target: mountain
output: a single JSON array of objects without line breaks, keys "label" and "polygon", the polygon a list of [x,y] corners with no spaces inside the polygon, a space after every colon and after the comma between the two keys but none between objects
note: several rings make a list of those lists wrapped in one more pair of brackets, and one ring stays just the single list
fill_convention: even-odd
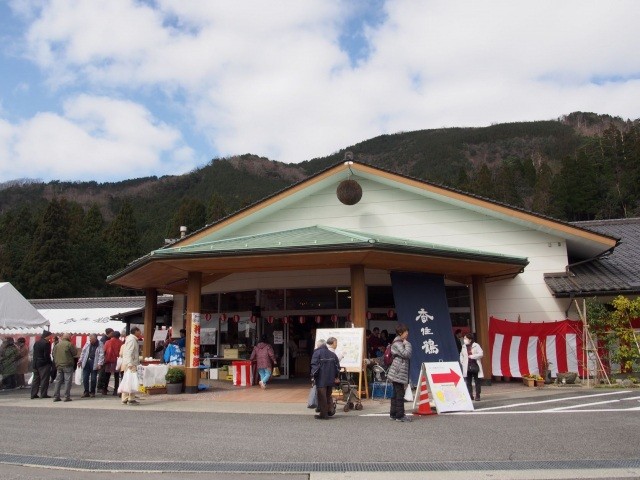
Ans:
[{"label": "mountain", "polygon": [[[640,214],[640,121],[591,113],[575,112],[555,120],[498,124],[481,128],[446,128],[382,135],[345,148],[326,157],[316,158],[297,164],[287,164],[248,154],[211,160],[208,164],[185,175],[142,178],[110,183],[84,182],[44,182],[22,179],[0,185],[0,280],[10,281],[26,295],[40,291],[33,283],[35,265],[28,272],[29,258],[42,260],[43,232],[54,227],[45,223],[46,216],[61,215],[59,222],[67,223],[69,248],[94,252],[101,260],[93,281],[78,282],[73,292],[98,295],[110,293],[103,285],[105,276],[138,256],[163,245],[165,240],[179,236],[179,225],[187,225],[190,232],[343,160],[349,150],[356,160],[403,174],[448,186],[565,220],[586,220],[635,216]],[[92,230],[93,238],[87,238],[83,229]]]}]

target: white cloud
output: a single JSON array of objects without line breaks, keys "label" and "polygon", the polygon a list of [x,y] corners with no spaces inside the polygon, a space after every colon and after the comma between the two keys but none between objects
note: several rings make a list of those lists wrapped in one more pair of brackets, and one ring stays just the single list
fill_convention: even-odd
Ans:
[{"label": "white cloud", "polygon": [[[65,106],[64,113],[43,113],[15,126],[18,138],[38,138],[36,127],[58,128],[75,141],[57,146],[68,165],[90,174],[86,153],[66,146],[92,147],[91,158],[136,157],[136,171],[157,168],[159,156],[172,156],[177,161],[249,152],[288,162],[297,162],[319,156],[383,133],[447,126],[477,126],[506,121],[548,119],[577,110],[640,118],[639,57],[636,52],[640,37],[636,24],[640,11],[640,2],[562,1],[516,2],[505,0],[486,2],[444,0],[421,2],[410,0],[386,1],[384,23],[364,30],[370,44],[370,55],[352,67],[348,53],[340,49],[339,38],[356,7],[347,0],[290,0],[278,2],[159,0],[152,4],[126,0],[35,0],[31,7],[23,0],[19,10],[33,14],[26,36],[28,54],[57,90],[77,98]],[[191,127],[190,133],[208,138],[211,150],[195,154],[185,145],[176,129],[151,118],[141,105],[147,102],[165,103],[177,118],[165,123]],[[108,115],[96,106],[98,96],[110,107]],[[123,169],[132,164],[125,159],[110,166]],[[22,149],[48,151],[47,146],[29,145]],[[131,99],[131,103],[114,101],[106,97]]]},{"label": "white cloud", "polygon": [[183,145],[180,132],[173,128],[153,118],[145,108],[127,101],[81,95],[64,102],[64,115],[44,112],[14,126],[4,120],[0,125],[0,177],[5,178],[42,177],[65,180],[90,179],[122,179],[122,172],[126,172],[132,176],[146,176],[154,173],[183,173],[193,163],[193,153]]}]

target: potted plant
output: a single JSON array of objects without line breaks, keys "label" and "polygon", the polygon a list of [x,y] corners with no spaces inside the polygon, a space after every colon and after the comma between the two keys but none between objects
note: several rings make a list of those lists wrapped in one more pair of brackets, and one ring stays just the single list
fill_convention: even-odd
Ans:
[{"label": "potted plant", "polygon": [[533,387],[535,384],[535,375],[528,374],[523,376],[523,384],[528,387]]},{"label": "potted plant", "polygon": [[165,380],[167,381],[167,394],[177,394],[182,393],[183,385],[185,378],[185,373],[182,368],[174,367],[170,367],[167,372],[165,376]]}]

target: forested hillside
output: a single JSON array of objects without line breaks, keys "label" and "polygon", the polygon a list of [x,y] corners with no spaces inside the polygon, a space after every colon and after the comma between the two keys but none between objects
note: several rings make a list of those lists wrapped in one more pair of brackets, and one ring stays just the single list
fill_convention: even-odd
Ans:
[{"label": "forested hillside", "polygon": [[126,292],[110,290],[103,280],[136,258],[163,245],[165,239],[178,237],[180,224],[193,231],[341,161],[346,150],[352,151],[356,160],[414,177],[431,181],[568,221],[639,216],[640,209],[640,120],[630,121],[604,115],[576,112],[558,120],[501,124],[483,128],[448,128],[383,135],[348,147],[327,157],[313,159],[297,164],[286,164],[248,154],[216,160],[185,175],[135,179],[114,183],[80,182],[37,182],[22,179],[0,185],[0,280],[10,282],[28,298],[100,296]]}]

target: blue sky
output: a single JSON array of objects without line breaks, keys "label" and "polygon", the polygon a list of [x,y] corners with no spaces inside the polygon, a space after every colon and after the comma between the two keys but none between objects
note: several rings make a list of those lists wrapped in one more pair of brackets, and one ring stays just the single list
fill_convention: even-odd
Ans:
[{"label": "blue sky", "polygon": [[636,119],[640,117],[640,34],[636,24],[640,11],[640,1],[430,1],[286,0],[270,2],[180,0],[133,1],[127,0],[6,0],[0,3],[0,182],[16,179],[113,181],[144,176],[186,173],[219,157],[250,153],[291,164],[323,156],[379,134],[443,127],[483,126],[503,122],[553,119],[580,110]]}]

